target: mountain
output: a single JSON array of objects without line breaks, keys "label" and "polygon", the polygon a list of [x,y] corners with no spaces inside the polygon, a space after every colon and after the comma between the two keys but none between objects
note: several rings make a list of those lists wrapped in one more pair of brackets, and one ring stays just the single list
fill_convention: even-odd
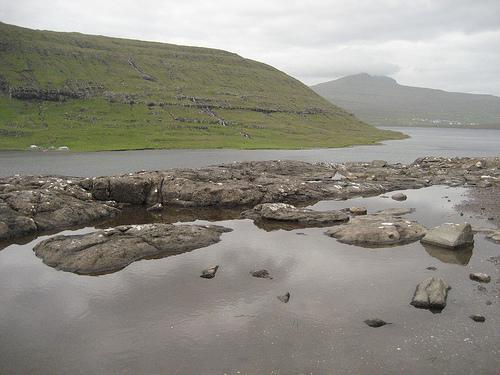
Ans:
[{"label": "mountain", "polygon": [[311,86],[314,91],[339,106],[351,112],[362,120],[374,125],[403,126],[425,125],[434,126],[500,127],[500,98],[492,95],[484,95],[448,92],[441,90],[406,86],[398,84],[394,79],[383,76],[373,76],[362,73]]},{"label": "mountain", "polygon": [[384,139],[402,138],[401,133],[380,130],[361,122],[350,114],[326,101],[305,85],[273,67],[220,50],[79,34],[32,30],[0,23],[0,149],[27,149],[32,143],[45,148],[66,146],[73,150],[106,150],[156,148],[279,148],[332,147],[372,143]]}]

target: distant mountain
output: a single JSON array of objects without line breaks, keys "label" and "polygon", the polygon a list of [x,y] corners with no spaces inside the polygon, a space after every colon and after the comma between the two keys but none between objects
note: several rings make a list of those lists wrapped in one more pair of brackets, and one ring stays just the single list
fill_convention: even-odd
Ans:
[{"label": "distant mountain", "polygon": [[402,138],[401,133],[377,129],[364,123],[321,97],[304,84],[271,66],[220,50],[70,33],[32,30],[0,23],[0,149],[25,149],[33,144],[46,148],[66,146],[73,150],[106,150],[152,148],[276,148],[337,147],[355,144],[369,144],[385,139]]},{"label": "distant mountain", "polygon": [[400,85],[394,79],[383,76],[372,76],[366,73],[362,73],[315,85],[311,87],[316,92],[337,105],[351,112],[362,120],[374,125],[401,126],[413,126],[417,125],[467,127],[475,126],[480,127],[500,127],[500,98],[492,95],[483,95],[449,92],[441,90]]}]

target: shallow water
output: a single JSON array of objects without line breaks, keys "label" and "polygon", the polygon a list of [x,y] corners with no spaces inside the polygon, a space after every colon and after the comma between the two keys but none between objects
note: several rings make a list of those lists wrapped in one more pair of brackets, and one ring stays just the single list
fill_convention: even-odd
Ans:
[{"label": "shallow water", "polygon": [[[475,247],[466,262],[428,252],[420,243],[381,249],[368,249],[342,244],[324,235],[325,228],[265,231],[248,220],[223,219],[236,217],[234,212],[219,212],[200,216],[235,230],[222,236],[222,241],[209,247],[162,259],[139,261],[116,273],[100,276],[81,276],[55,270],[43,264],[32,252],[32,246],[46,237],[41,237],[25,245],[11,245],[0,252],[0,373],[89,374],[116,373],[123,374],[300,374],[377,374],[400,373],[408,374],[461,373],[496,374],[500,366],[500,344],[498,286],[498,272],[488,258],[499,254],[500,248],[477,233]],[[463,199],[464,188],[435,187],[405,191],[409,200],[400,203],[383,197],[359,198],[346,201],[324,201],[313,205],[315,209],[340,208],[356,205],[368,206],[369,212],[392,207],[414,207],[417,211],[407,216],[427,226],[466,220],[487,227],[487,221],[477,217],[461,216],[452,207]],[[431,275],[443,277],[452,287],[446,307],[440,315],[409,306],[416,284]],[[494,280],[482,291],[468,277],[470,272],[487,272]],[[201,270],[216,264],[221,265],[215,279],[207,280],[199,277]],[[193,220],[194,215],[177,213],[155,218],[160,221]],[[371,329],[362,322],[369,318],[380,318],[394,324]],[[267,268],[275,279],[257,279],[250,276],[248,271]],[[147,215],[125,215],[120,221],[144,222],[152,219]],[[474,313],[486,315],[486,323],[474,323],[468,316]],[[289,304],[281,303],[276,296],[291,292]],[[74,232],[83,233],[94,229],[86,228]],[[426,270],[434,265],[438,271]]]},{"label": "shallow water", "polygon": [[412,137],[404,140],[386,141],[381,145],[361,146],[332,149],[286,150],[145,150],[139,151],[78,153],[70,152],[32,152],[26,151],[0,152],[0,176],[19,174],[55,174],[75,176],[92,176],[118,174],[133,172],[140,170],[157,170],[181,167],[186,168],[193,168],[236,161],[285,159],[315,162],[326,162],[333,163],[351,161],[370,161],[376,159],[382,159],[392,163],[410,163],[420,157],[429,155],[446,157],[465,156],[498,156],[500,148],[500,130],[490,129],[454,129],[410,128],[390,128],[402,132]]}]

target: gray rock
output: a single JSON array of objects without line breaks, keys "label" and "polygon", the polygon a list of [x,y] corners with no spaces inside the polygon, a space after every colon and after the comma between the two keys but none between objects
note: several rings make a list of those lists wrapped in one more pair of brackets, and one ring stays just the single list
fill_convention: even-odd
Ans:
[{"label": "gray rock", "polygon": [[203,270],[201,275],[200,276],[200,277],[208,279],[210,279],[214,278],[218,270],[219,266],[217,265]]},{"label": "gray rock", "polygon": [[471,226],[467,223],[461,224],[445,223],[428,231],[426,235],[421,239],[422,243],[429,244],[435,246],[452,249],[472,245],[474,241],[474,235]]},{"label": "gray rock", "polygon": [[473,321],[477,322],[481,322],[482,323],[486,321],[484,320],[486,320],[484,316],[480,315],[473,314],[475,315],[471,315],[470,317]]},{"label": "gray rock", "polygon": [[368,247],[402,244],[413,242],[422,238],[425,234],[426,230],[423,226],[416,222],[389,215],[380,215],[376,214],[374,215],[358,216],[351,219],[348,223],[337,226],[327,231],[327,235],[335,238],[339,241],[345,243]]},{"label": "gray rock", "polygon": [[486,235],[486,239],[487,239],[495,243],[500,244],[500,229],[495,230],[497,231],[493,231],[493,232]]},{"label": "gray rock", "polygon": [[433,266],[430,266],[426,268],[427,270],[436,271],[437,269],[437,268]]},{"label": "gray rock", "polygon": [[401,193],[396,193],[391,196],[392,199],[398,201],[404,201],[408,198],[407,197],[405,194]]},{"label": "gray rock", "polygon": [[254,277],[258,278],[262,278],[273,279],[270,275],[268,271],[269,270],[263,269],[261,270],[251,271],[250,274]]},{"label": "gray rock", "polygon": [[373,160],[371,164],[373,167],[378,168],[386,167],[388,163],[386,161],[382,160]]},{"label": "gray rock", "polygon": [[185,225],[158,224],[132,225],[126,225],[81,235],[63,235],[55,236],[41,242],[34,247],[34,253],[48,265],[61,270],[79,274],[92,275],[115,272],[138,260],[149,258],[159,258],[178,254],[211,245],[218,242],[222,233],[230,231],[230,229],[218,226]]},{"label": "gray rock", "polygon": [[484,273],[470,273],[469,277],[470,277],[471,280],[484,283],[488,283],[491,281],[491,277],[488,275]]},{"label": "gray rock", "polygon": [[290,292],[288,292],[283,295],[281,295],[277,297],[280,301],[284,303],[288,303],[290,299]]},{"label": "gray rock", "polygon": [[373,328],[378,328],[384,326],[388,324],[392,324],[393,323],[388,323],[383,320],[376,318],[374,319],[368,319],[364,321],[364,323]]},{"label": "gray rock", "polygon": [[147,208],[147,211],[152,212],[157,212],[162,211],[164,206],[163,205],[162,203],[157,203]]},{"label": "gray rock", "polygon": [[418,308],[422,308],[432,310],[442,310],[446,305],[448,290],[451,289],[445,281],[437,277],[431,277],[418,284],[410,304]]},{"label": "gray rock", "polygon": [[348,209],[351,214],[356,215],[366,215],[367,213],[367,208],[365,207],[351,207]]},{"label": "gray rock", "polygon": [[324,226],[346,221],[350,219],[346,214],[340,211],[318,211],[302,208],[298,208],[292,205],[283,203],[264,203],[256,206],[252,209],[242,213],[242,217],[256,220],[261,219],[286,222],[294,222],[306,226]]}]

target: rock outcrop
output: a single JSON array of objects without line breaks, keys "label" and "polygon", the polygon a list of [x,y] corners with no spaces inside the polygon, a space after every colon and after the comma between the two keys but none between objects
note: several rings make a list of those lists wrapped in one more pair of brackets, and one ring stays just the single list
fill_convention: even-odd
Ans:
[{"label": "rock outcrop", "polygon": [[87,275],[94,275],[115,272],[125,267],[135,261],[147,258],[160,258],[178,254],[211,245],[218,242],[222,233],[230,231],[230,229],[218,226],[155,224],[147,224],[143,225],[127,225],[80,235],[63,235],[55,236],[39,243],[34,248],[34,253],[50,266],[65,271]]},{"label": "rock outcrop", "polygon": [[441,184],[453,186],[477,186],[481,189],[486,181],[490,185],[497,185],[500,177],[500,158],[447,158],[428,157],[415,160],[411,165],[376,163],[315,164],[293,161],[243,162],[196,169],[177,169],[162,171],[140,172],[117,176],[108,176],[89,178],[46,176],[5,177],[0,179],[0,240],[12,239],[24,235],[82,225],[118,214],[122,205],[144,205],[148,207],[251,207],[264,203],[279,203],[298,204],[311,203],[324,199],[345,199],[357,196],[378,195],[385,192]]},{"label": "rock outcrop", "polygon": [[422,243],[445,248],[452,249],[464,247],[472,245],[474,242],[474,235],[470,224],[466,223],[461,224],[445,223],[428,231],[426,235],[421,239]]}]

